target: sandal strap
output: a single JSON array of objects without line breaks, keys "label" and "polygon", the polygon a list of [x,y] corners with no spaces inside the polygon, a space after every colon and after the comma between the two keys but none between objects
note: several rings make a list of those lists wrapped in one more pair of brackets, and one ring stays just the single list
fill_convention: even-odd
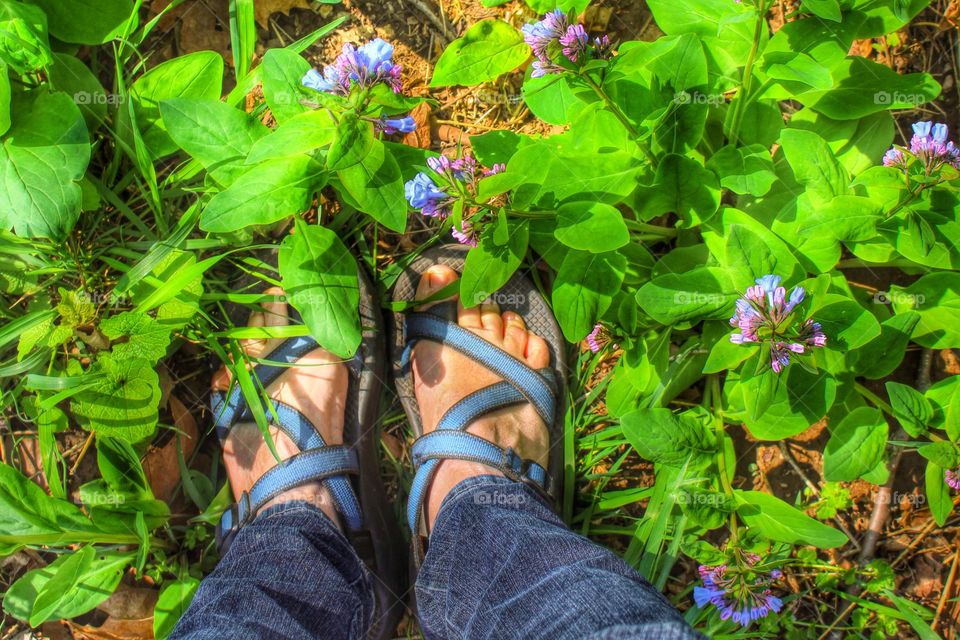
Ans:
[{"label": "sandal strap", "polygon": [[533,460],[521,458],[512,448],[503,448],[485,439],[463,431],[451,430],[437,430],[420,437],[412,447],[413,462],[417,470],[411,489],[408,505],[408,522],[414,535],[418,535],[422,517],[424,500],[438,465],[443,459],[457,459],[483,464],[501,472],[509,479],[527,484],[535,489],[548,500],[552,499],[552,487],[551,478],[546,469]]},{"label": "sandal strap", "polygon": [[418,312],[407,315],[405,323],[405,333],[406,345],[401,363],[404,368],[408,367],[410,354],[416,342],[423,339],[439,342],[482,364],[508,382],[534,406],[546,425],[551,425],[554,421],[557,401],[554,381],[545,376],[503,350],[455,323],[427,312]]},{"label": "sandal strap", "polygon": [[[529,483],[550,499],[552,490],[551,478],[544,468],[535,462],[521,459],[510,449],[504,449],[484,439],[465,432],[466,428],[479,417],[505,407],[528,402],[528,398],[507,381],[501,381],[469,394],[449,408],[439,422],[436,430],[419,438],[412,447],[412,457],[416,472],[408,500],[407,515],[411,529],[417,536],[423,512],[423,504],[439,462],[443,459],[461,459],[485,464],[503,472],[508,478]],[[552,373],[544,369],[540,374],[552,382]]]},{"label": "sandal strap", "polygon": [[329,489],[348,528],[354,530],[362,528],[363,524],[359,503],[345,474],[359,474],[359,463],[356,451],[344,445],[322,447],[302,452],[277,464],[257,480],[249,492],[244,492],[238,501],[223,513],[217,531],[217,545],[224,551],[240,528],[249,522],[262,506],[284,491],[313,482],[321,481]]}]

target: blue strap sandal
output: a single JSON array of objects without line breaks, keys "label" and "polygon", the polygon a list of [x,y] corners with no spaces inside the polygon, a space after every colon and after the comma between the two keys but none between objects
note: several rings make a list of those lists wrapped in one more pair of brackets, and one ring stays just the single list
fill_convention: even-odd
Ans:
[{"label": "blue strap sandal", "polygon": [[[280,493],[307,483],[320,482],[329,490],[348,538],[365,564],[378,579],[373,581],[377,609],[369,638],[392,638],[403,609],[402,597],[407,563],[396,517],[389,503],[380,475],[378,411],[385,365],[383,319],[373,293],[373,287],[361,270],[359,274],[361,324],[364,329],[358,353],[347,363],[350,372],[345,408],[343,445],[330,445],[324,441],[315,425],[296,408],[276,400],[271,400],[277,420],[272,422],[296,443],[300,452],[271,468],[222,515],[217,530],[217,545],[224,554],[238,531],[252,520],[261,507]],[[259,380],[260,388],[265,389],[293,364],[320,345],[311,337],[289,338],[261,359],[268,362],[256,364],[250,373]],[[229,393],[212,391],[211,403],[217,434],[222,444],[233,426],[241,422],[254,422],[253,415],[239,387],[235,384]],[[289,312],[292,324],[301,320],[291,305]],[[274,415],[261,397],[267,417]]]},{"label": "blue strap sandal", "polygon": [[[413,537],[414,559],[419,566],[425,549],[427,534],[424,515],[426,497],[438,465],[442,459],[461,459],[484,464],[512,479],[528,484],[552,504],[559,495],[563,474],[563,383],[564,379],[563,338],[547,302],[527,277],[517,273],[493,297],[503,311],[513,311],[524,317],[528,330],[544,338],[551,350],[551,366],[536,370],[456,323],[456,302],[439,303],[422,312],[395,313],[392,342],[394,374],[397,390],[417,441],[412,445],[411,456],[416,471],[408,501],[407,518]],[[444,414],[435,430],[425,436],[413,385],[413,376],[409,361],[411,350],[420,339],[443,343],[480,363],[500,376],[502,380],[468,395],[455,404]],[[465,431],[478,418],[493,411],[524,403],[532,404],[550,432],[549,462],[546,469],[535,461],[523,459],[512,448],[504,448]],[[393,298],[398,301],[412,302],[422,274],[433,264],[446,264],[458,272],[462,271],[466,250],[459,246],[445,246],[430,250],[410,265],[397,281]]]}]

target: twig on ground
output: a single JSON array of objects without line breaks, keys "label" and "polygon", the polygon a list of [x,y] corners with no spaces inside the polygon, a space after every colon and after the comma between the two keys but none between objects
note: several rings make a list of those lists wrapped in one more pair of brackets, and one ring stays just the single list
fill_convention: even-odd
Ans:
[{"label": "twig on ground", "polygon": [[[960,545],[957,545],[949,573],[943,587],[931,626],[931,630],[936,632],[939,622],[956,577],[958,566],[958,561],[960,561]],[[960,543],[960,537],[955,541]]]}]

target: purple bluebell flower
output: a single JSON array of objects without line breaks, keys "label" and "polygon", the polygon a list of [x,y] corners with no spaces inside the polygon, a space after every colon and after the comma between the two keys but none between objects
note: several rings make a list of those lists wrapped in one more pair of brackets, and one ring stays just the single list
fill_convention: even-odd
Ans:
[{"label": "purple bluebell flower", "polygon": [[734,314],[729,323],[740,330],[729,338],[733,344],[769,343],[771,368],[778,374],[790,364],[792,354],[805,354],[808,347],[823,347],[826,343],[826,337],[819,324],[810,319],[802,323],[798,329],[794,328],[791,316],[805,298],[805,290],[798,286],[793,288],[788,297],[785,288],[781,286],[781,276],[769,274],[755,280],[756,284],[748,288],[744,295],[736,301]]},{"label": "purple bluebell flower", "polygon": [[455,224],[451,229],[451,235],[460,243],[474,248],[478,246],[478,244],[475,231],[468,221],[461,221],[459,230]]},{"label": "purple bluebell flower", "polygon": [[914,158],[922,163],[928,173],[938,170],[943,164],[949,164],[956,168],[960,169],[960,150],[953,141],[948,140],[949,132],[947,125],[940,123],[933,123],[926,120],[912,124],[913,133],[908,149],[895,146],[886,152],[883,158],[883,165],[906,170],[910,158]]},{"label": "purple bluebell flower", "polygon": [[960,491],[960,468],[955,469],[949,469],[945,470],[945,481],[948,486],[957,491]]},{"label": "purple bluebell flower", "polygon": [[694,587],[694,600],[699,609],[711,604],[719,610],[721,620],[731,620],[745,628],[758,619],[780,611],[783,605],[782,601],[772,594],[769,584],[771,580],[779,578],[782,574],[779,570],[775,570],[764,576],[759,575],[751,581],[747,577],[756,573],[750,569],[752,564],[748,558],[745,567],[730,569],[727,564],[711,567],[700,565],[699,571],[704,587]]},{"label": "purple bluebell flower", "polygon": [[548,60],[535,60],[532,64],[531,78],[539,78],[551,74],[564,72],[564,68]]},{"label": "purple bluebell flower", "polygon": [[389,118],[384,116],[374,122],[376,128],[386,134],[391,135],[397,133],[410,133],[416,130],[416,122],[412,116],[407,115],[399,118]]},{"label": "purple bluebell flower", "polygon": [[322,76],[318,71],[312,69],[306,73],[302,80],[302,84],[317,91],[348,95],[353,84],[365,89],[381,82],[390,86],[395,93],[399,93],[402,87],[400,78],[401,66],[392,62],[393,46],[378,37],[358,48],[349,43],[344,44],[340,55],[338,55],[333,64],[325,67]]},{"label": "purple bluebell flower", "polygon": [[603,338],[604,329],[602,324],[597,323],[591,332],[586,338],[587,344],[591,352],[597,353],[602,349],[601,341]]},{"label": "purple bluebell flower", "polygon": [[548,48],[553,41],[557,40],[566,33],[569,24],[566,14],[560,9],[547,13],[540,21],[525,25],[521,29],[525,41],[530,47],[534,56],[541,60],[548,60]]},{"label": "purple bluebell flower", "polygon": [[489,177],[503,172],[507,169],[505,163],[495,163],[491,168],[487,169],[483,169],[482,173],[484,177]]},{"label": "purple bluebell flower", "polygon": [[442,155],[431,157],[426,160],[428,166],[437,173],[442,175],[452,170],[452,164],[449,158]]},{"label": "purple bluebell flower", "polygon": [[405,183],[405,197],[412,208],[420,209],[422,214],[431,217],[445,218],[449,213],[449,206],[452,202],[452,198],[438,187],[431,177],[425,173],[421,172]]},{"label": "purple bluebell flower", "polygon": [[586,53],[589,41],[589,38],[583,25],[579,24],[575,24],[569,26],[563,36],[559,37],[559,41],[562,46],[562,53],[572,62],[577,62],[582,54]]}]

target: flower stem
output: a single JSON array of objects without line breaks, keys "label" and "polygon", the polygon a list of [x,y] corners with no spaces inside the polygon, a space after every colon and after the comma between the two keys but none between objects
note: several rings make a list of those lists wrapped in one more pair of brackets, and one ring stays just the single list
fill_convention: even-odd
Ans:
[{"label": "flower stem", "polygon": [[[734,501],[734,490],[729,478],[725,455],[726,451],[725,443],[727,436],[725,432],[725,424],[722,414],[722,398],[718,374],[711,374],[707,376],[704,398],[705,405],[710,407],[714,422],[714,429],[720,449],[717,454],[717,463],[718,473],[723,490],[728,499]],[[731,535],[730,542],[735,545],[738,538],[738,520],[735,512],[731,512],[729,518],[729,526]]]},{"label": "flower stem", "polygon": [[674,238],[678,234],[677,229],[671,228],[625,219],[624,221],[629,230],[640,232],[664,238]]},{"label": "flower stem", "polygon": [[746,107],[752,98],[750,94],[753,80],[752,70],[755,63],[763,30],[766,25],[765,17],[766,13],[766,2],[762,0],[757,5],[757,15],[752,46],[747,59],[742,78],[741,88],[736,97],[737,101],[734,109],[734,113],[728,138],[730,142],[736,144],[739,138],[739,132]]},{"label": "flower stem", "polygon": [[855,384],[855,390],[862,396],[869,401],[875,406],[892,417],[895,417],[891,406],[886,402],[859,382]]}]

